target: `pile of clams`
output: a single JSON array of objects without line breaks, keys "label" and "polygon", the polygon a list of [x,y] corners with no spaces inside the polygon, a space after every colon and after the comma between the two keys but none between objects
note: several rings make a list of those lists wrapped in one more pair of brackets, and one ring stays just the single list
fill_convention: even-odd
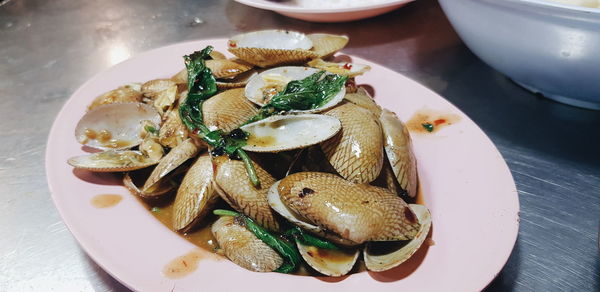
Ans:
[{"label": "pile of clams", "polygon": [[[276,271],[284,261],[281,255],[260,239],[237,217],[211,215],[215,206],[232,209],[250,218],[264,229],[279,237],[291,228],[300,228],[303,232],[332,243],[337,249],[324,249],[293,238],[287,239],[297,250],[311,270],[329,276],[341,276],[360,269],[359,264],[372,271],[384,271],[400,265],[414,254],[426,239],[431,225],[431,216],[426,206],[414,204],[417,191],[417,169],[410,136],[404,124],[391,112],[378,106],[364,88],[355,86],[354,78],[370,70],[366,65],[331,62],[331,56],[347,44],[348,37],[325,34],[307,34],[278,30],[268,30],[242,34],[229,39],[228,51],[237,57],[230,58],[214,50],[206,62],[216,81],[218,92],[203,103],[201,108],[204,124],[211,130],[219,129],[225,133],[242,130],[247,134],[247,143],[241,148],[249,153],[260,185],[253,185],[248,179],[244,162],[234,157],[217,154],[182,123],[179,110],[189,91],[186,69],[169,78],[152,80],[141,84],[129,84],[105,93],[94,100],[76,127],[75,135],[78,142],[99,151],[67,160],[73,167],[94,172],[125,172],[123,183],[131,192],[145,201],[172,200],[172,230],[186,234],[196,232],[199,226],[210,228],[218,246],[217,251],[241,267],[258,272]],[[348,81],[324,103],[309,109],[280,112],[254,122],[247,122],[292,80],[301,80],[323,70],[327,73],[348,76]]]}]

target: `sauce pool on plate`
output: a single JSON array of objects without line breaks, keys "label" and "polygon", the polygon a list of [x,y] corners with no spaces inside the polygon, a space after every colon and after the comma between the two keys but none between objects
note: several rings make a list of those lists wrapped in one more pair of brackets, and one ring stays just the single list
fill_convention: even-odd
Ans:
[{"label": "sauce pool on plate", "polygon": [[121,195],[111,194],[102,194],[94,196],[91,200],[91,204],[95,207],[100,208],[107,208],[112,207],[116,205],[122,200],[122,196]]},{"label": "sauce pool on plate", "polygon": [[429,109],[422,109],[417,111],[406,124],[410,132],[417,133],[434,133],[438,131],[442,128],[453,124],[460,121],[460,116],[455,114],[442,112]]}]

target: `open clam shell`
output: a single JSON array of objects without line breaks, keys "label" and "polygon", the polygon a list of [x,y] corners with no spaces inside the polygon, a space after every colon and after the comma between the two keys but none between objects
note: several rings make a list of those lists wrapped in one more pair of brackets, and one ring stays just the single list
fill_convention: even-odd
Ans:
[{"label": "open clam shell", "polygon": [[386,242],[377,243],[371,242],[367,243],[364,253],[364,259],[367,269],[378,272],[388,270],[401,264],[410,258],[421,246],[427,237],[431,226],[431,215],[429,211],[425,206],[416,204],[409,205],[411,209],[416,215],[421,225],[417,234],[413,239],[407,242],[398,242],[394,243]]},{"label": "open clam shell", "polygon": [[219,246],[230,260],[242,267],[249,270],[259,272],[270,272],[275,270],[283,264],[283,260],[280,255],[261,240],[256,237],[251,231],[247,230],[243,223],[237,217],[227,216],[222,216],[212,225],[211,230]]},{"label": "open clam shell", "polygon": [[413,152],[411,139],[407,128],[397,117],[394,113],[384,109],[380,115],[380,119],[385,139],[385,150],[391,166],[400,186],[411,197],[415,197],[417,193],[417,168],[416,159]]},{"label": "open clam shell", "polygon": [[337,277],[342,276],[350,272],[355,264],[360,254],[360,250],[356,248],[335,250],[331,249],[325,249],[303,244],[300,241],[296,240],[297,247],[300,254],[308,265],[324,275]]},{"label": "open clam shell", "polygon": [[349,41],[349,37],[342,35],[338,35],[319,33],[314,34],[309,34],[308,37],[312,42],[313,44],[312,52],[313,51],[321,58],[327,58],[331,56],[337,52],[345,47]]},{"label": "open clam shell", "polygon": [[126,172],[123,178],[123,184],[125,187],[131,194],[139,196],[143,198],[151,199],[154,198],[158,198],[164,195],[169,193],[175,189],[175,185],[170,181],[166,179],[162,179],[159,183],[155,184],[152,188],[145,191],[146,192],[141,191],[134,181],[134,178],[129,174],[132,172]]},{"label": "open clam shell", "polygon": [[385,189],[364,184],[355,184],[333,174],[313,172],[300,172],[288,176],[281,180],[278,189],[281,200],[284,205],[313,224],[330,231],[343,238],[358,243],[369,241],[407,240],[415,237],[420,226],[414,214],[408,206],[401,198]]},{"label": "open clam shell", "polygon": [[364,74],[372,68],[370,66],[362,64],[349,63],[343,62],[345,63],[326,62],[321,59],[315,59],[307,63],[311,67],[327,71],[335,74],[344,75],[351,77],[355,77]]},{"label": "open clam shell", "polygon": [[100,152],[87,155],[78,156],[68,159],[67,163],[78,169],[82,169],[95,172],[114,172],[131,171],[148,167],[156,164],[160,161],[158,160],[150,158],[137,151],[132,151],[128,150],[124,151],[116,151],[110,150],[108,151]]},{"label": "open clam shell", "polygon": [[256,152],[278,152],[302,148],[320,143],[332,137],[341,129],[341,125],[340,121],[333,117],[323,115],[309,114],[301,114],[297,115],[277,115],[252,123],[242,126],[241,129],[249,133],[247,144],[241,148],[245,150]]},{"label": "open clam shell", "polygon": [[312,41],[303,33],[281,30],[263,30],[237,35],[231,38],[228,43],[228,50],[242,60],[261,67],[265,67],[284,64],[299,64],[320,56],[315,52],[310,50],[313,46]]},{"label": "open clam shell", "polygon": [[332,138],[320,144],[329,161],[339,174],[345,178],[356,183],[368,183],[374,181],[378,176],[382,168],[384,153],[383,147],[384,143],[381,126],[378,121],[377,117],[367,110],[351,103],[346,102],[326,112],[325,114],[339,119],[342,125],[342,131]]},{"label": "open clam shell", "polygon": [[216,82],[217,88],[222,90],[243,87],[245,87],[251,78],[258,74],[258,70],[252,69],[251,70],[241,73],[231,78],[227,78],[217,79]]},{"label": "open clam shell", "polygon": [[[271,69],[264,71],[257,75],[251,78],[245,88],[245,96],[251,101],[260,106],[264,106],[277,92],[282,91],[289,82],[295,80],[300,80],[320,71],[314,68],[294,66],[285,66]],[[293,112],[314,113],[327,110],[337,105],[343,100],[345,93],[345,87],[343,87],[336,95],[332,97],[324,104],[315,109],[298,111],[290,111]]]},{"label": "open clam shell", "polygon": [[141,85],[137,83],[133,83],[131,84],[125,85],[118,88],[105,93],[95,98],[93,102],[88,106],[88,110],[91,110],[101,105],[115,103],[122,103],[141,102],[142,98]]},{"label": "open clam shell", "polygon": [[152,172],[146,181],[142,189],[142,193],[149,193],[149,190],[153,188],[158,182],[189,159],[195,157],[197,153],[201,150],[201,146],[197,145],[191,138],[188,138],[162,158],[156,168]]},{"label": "open clam shell", "polygon": [[347,246],[354,246],[359,244],[340,237],[325,230],[319,226],[313,224],[291,209],[286,206],[281,200],[278,189],[280,181],[276,181],[269,189],[267,196],[267,201],[272,209],[291,223],[303,229],[340,245]]},{"label": "open clam shell", "polygon": [[194,227],[207,213],[217,201],[219,197],[214,188],[213,181],[213,171],[211,158],[207,152],[198,158],[186,173],[177,192],[173,207],[173,215],[172,220],[174,229],[179,230],[186,231]]},{"label": "open clam shell", "polygon": [[78,142],[90,147],[103,150],[117,150],[130,148],[138,145],[142,142],[143,122],[148,121],[156,125],[160,124],[161,119],[159,114],[152,106],[142,103],[112,103],[96,107],[85,114],[78,123],[75,129],[75,135]]}]

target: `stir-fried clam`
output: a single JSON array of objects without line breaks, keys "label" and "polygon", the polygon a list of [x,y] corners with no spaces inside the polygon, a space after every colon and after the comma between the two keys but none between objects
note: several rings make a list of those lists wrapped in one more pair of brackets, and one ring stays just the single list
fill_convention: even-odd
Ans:
[{"label": "stir-fried clam", "polygon": [[[246,269],[263,272],[293,272],[302,261],[319,273],[330,276],[345,275],[355,268],[362,252],[367,270],[383,271],[399,265],[411,256],[423,244],[431,225],[431,218],[426,206],[406,203],[417,195],[417,169],[409,133],[395,114],[378,106],[364,88],[355,88],[353,78],[368,71],[369,66],[347,63],[334,63],[327,59],[346,45],[348,37],[325,34],[309,34],[278,30],[269,30],[242,34],[229,39],[228,50],[238,58],[227,59],[225,55],[207,48],[184,57],[186,68],[171,77],[118,88],[95,99],[77,127],[76,137],[82,144],[105,151],[71,158],[68,162],[76,168],[99,172],[126,172],[123,182],[131,192],[145,200],[173,198],[172,229],[184,233],[193,233],[199,228],[210,228],[219,252]],[[225,206],[233,210],[213,210],[216,205]],[[150,167],[145,177],[137,170]]]}]

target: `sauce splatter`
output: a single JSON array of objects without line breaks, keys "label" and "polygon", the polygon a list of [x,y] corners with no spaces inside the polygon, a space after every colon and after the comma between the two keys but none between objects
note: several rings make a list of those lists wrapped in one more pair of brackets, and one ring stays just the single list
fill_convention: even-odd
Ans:
[{"label": "sauce splatter", "polygon": [[111,194],[100,194],[102,195],[97,195],[92,198],[91,200],[91,204],[96,207],[99,208],[107,208],[112,207],[116,205],[122,200],[122,196],[121,195]]},{"label": "sauce splatter", "polygon": [[210,258],[214,259],[218,258],[218,256],[207,252],[203,250],[199,249],[195,249],[182,256],[176,258],[166,265],[163,270],[163,274],[167,277],[173,279],[181,278],[186,276],[194,272],[198,267],[199,261],[206,258]]},{"label": "sauce splatter", "polygon": [[441,112],[429,109],[421,109],[415,113],[411,119],[407,122],[407,126],[410,131],[414,133],[434,133],[438,131],[442,128],[453,124],[460,121],[460,116],[455,114]]}]

